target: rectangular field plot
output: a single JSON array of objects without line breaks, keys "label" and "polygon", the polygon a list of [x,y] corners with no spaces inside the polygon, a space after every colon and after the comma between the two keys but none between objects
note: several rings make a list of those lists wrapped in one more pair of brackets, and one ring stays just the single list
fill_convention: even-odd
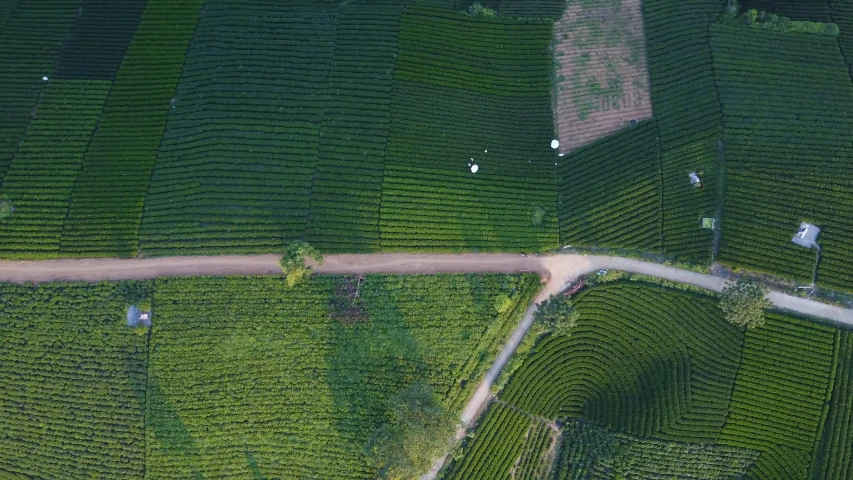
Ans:
[{"label": "rectangular field plot", "polygon": [[[360,300],[370,318],[352,326],[330,319],[330,299],[342,277],[315,277],[288,291],[281,277],[189,278],[160,280],[157,284],[148,387],[146,475],[155,478],[269,478],[374,479],[378,474],[365,455],[365,446],[377,428],[387,420],[387,400],[416,381],[429,383],[448,409],[457,415],[505,338],[524,311],[539,285],[539,276],[477,275],[394,276],[370,275],[360,283]],[[501,315],[493,308],[496,295],[509,294],[513,305]]]},{"label": "rectangular field plot", "polygon": [[144,433],[147,348],[147,337],[126,326],[125,298],[117,284],[67,284],[57,283],[37,286],[0,285],[0,393],[0,478],[59,478],[71,480],[100,478],[121,479],[141,479],[144,474],[145,446]]},{"label": "rectangular field plot", "polygon": [[[537,79],[548,79],[550,26],[518,25],[504,21],[490,23],[461,16],[439,14],[434,10],[410,8],[404,13],[396,82],[391,107],[391,128],[386,152],[380,224],[382,250],[540,250],[557,246],[556,191],[557,157],[549,147],[554,131],[549,97]],[[448,23],[482,36],[476,42],[523,43],[514,57],[489,49],[481,51],[468,42],[453,42],[429,29],[434,17],[436,29],[449,29]],[[427,47],[434,50],[429,61],[411,53]],[[488,81],[481,81],[489,71],[494,76]]]},{"label": "rectangular field plot", "polygon": [[3,113],[0,117],[0,180],[4,176],[18,148],[18,144],[26,129],[39,97],[45,86],[42,76],[51,76],[61,47],[76,18],[79,0],[20,0],[16,6],[14,1],[3,2],[3,15],[0,19],[0,57],[2,61],[0,68],[0,103]]},{"label": "rectangular field plot", "polygon": [[46,88],[39,102],[36,115],[30,123],[15,157],[0,186],[0,190],[12,204],[15,210],[11,216],[0,221],[0,258],[51,258],[59,254],[61,236],[69,208],[72,189],[111,85],[110,81],[53,80]]},{"label": "rectangular field plot", "polygon": [[337,39],[328,80],[329,97],[324,110],[320,135],[317,168],[314,173],[310,215],[306,237],[310,243],[324,252],[347,251],[379,251],[379,215],[385,151],[390,123],[390,108],[402,8],[385,5],[377,6],[354,4],[341,7],[337,29]]},{"label": "rectangular field plot", "polygon": [[[662,186],[663,244],[665,254],[672,258],[704,263],[710,261],[712,249],[713,231],[700,228],[702,217],[715,217],[718,173],[717,162],[718,142],[721,136],[721,111],[715,90],[707,28],[723,10],[722,2],[699,0],[658,0],[643,2],[651,97],[654,115],[659,127],[661,147],[663,182]],[[688,175],[692,172],[699,173],[705,186],[701,189],[692,188]]]},{"label": "rectangular field plot", "polygon": [[662,247],[661,232],[661,168],[657,124],[653,121],[647,121],[573,151],[562,160],[560,167],[559,204],[561,244],[634,249],[646,251],[660,251]]},{"label": "rectangular field plot", "polygon": [[135,32],[147,0],[85,0],[80,7],[77,21],[64,45],[56,66],[56,78],[68,79],[114,80],[129,45]]},{"label": "rectangular field plot", "polygon": [[853,118],[849,115],[853,104],[853,87],[835,38],[821,35],[780,33],[748,28],[735,22],[712,25],[711,36],[718,90],[723,107],[726,168],[726,191],[720,260],[725,263],[790,277],[806,282],[810,281],[816,253],[795,245],[791,241],[801,221],[811,222],[823,228],[818,242],[822,247],[817,283],[834,288],[853,289],[853,207],[849,202],[853,195],[853,143]]},{"label": "rectangular field plot", "polygon": [[145,207],[139,251],[151,255],[230,252],[237,253],[280,251],[285,242],[303,236],[308,216],[313,173],[317,163],[319,138],[331,61],[335,48],[337,12],[330,7],[294,6],[283,2],[208,1],[194,38],[168,120]]},{"label": "rectangular field plot", "polygon": [[72,193],[73,200],[62,236],[61,252],[63,256],[79,257],[110,256],[130,257],[138,255],[138,237],[143,208],[156,156],[162,138],[168,112],[203,1],[199,0],[148,0],[139,24],[114,82]]}]

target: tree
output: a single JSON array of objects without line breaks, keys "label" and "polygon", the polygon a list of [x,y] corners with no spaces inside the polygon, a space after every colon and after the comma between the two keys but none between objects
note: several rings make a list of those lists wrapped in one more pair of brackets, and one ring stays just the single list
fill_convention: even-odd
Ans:
[{"label": "tree", "polygon": [[764,310],[770,307],[770,303],[765,297],[767,292],[766,288],[748,279],[740,279],[735,283],[724,288],[720,298],[720,307],[729,322],[737,326],[745,326],[749,328],[756,328],[764,325]]},{"label": "tree", "polygon": [[367,452],[379,470],[379,478],[399,480],[416,478],[430,470],[433,461],[443,455],[454,432],[454,420],[452,415],[443,407],[431,386],[421,381],[412,385],[390,399],[388,403],[389,421],[378,429],[368,444]]},{"label": "tree", "polygon": [[557,296],[553,295],[540,304],[535,314],[535,321],[545,324],[556,333],[565,333],[572,329],[577,323],[578,315],[574,308],[570,297],[563,295]]},{"label": "tree", "polygon": [[494,306],[497,312],[502,313],[506,312],[512,305],[512,300],[508,295],[504,294],[500,294],[495,297]]},{"label": "tree", "polygon": [[305,256],[309,257],[315,260],[319,264],[323,264],[323,256],[314,248],[305,242],[300,241],[296,241],[287,246],[284,254],[279,262],[283,273],[286,277],[286,285],[291,288],[312,272],[312,268],[305,265]]}]

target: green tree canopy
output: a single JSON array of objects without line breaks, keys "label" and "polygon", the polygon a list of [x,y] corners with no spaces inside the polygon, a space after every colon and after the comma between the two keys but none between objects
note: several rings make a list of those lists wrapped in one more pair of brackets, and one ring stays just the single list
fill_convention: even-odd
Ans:
[{"label": "green tree canopy", "polygon": [[379,469],[379,478],[399,480],[417,478],[430,470],[433,461],[443,455],[454,432],[454,420],[452,415],[443,407],[431,386],[421,381],[412,385],[390,399],[388,403],[389,421],[377,430],[368,445],[368,453]]},{"label": "green tree canopy", "polygon": [[764,310],[770,307],[770,303],[765,297],[768,289],[748,279],[741,279],[723,289],[720,299],[720,307],[729,322],[735,325],[750,328],[757,328],[764,324]]},{"label": "green tree canopy", "polygon": [[292,287],[312,272],[312,268],[305,265],[305,256],[310,257],[322,265],[323,257],[316,249],[305,242],[299,241],[295,241],[288,245],[280,261],[280,265],[283,273],[286,277],[286,282],[288,287]]},{"label": "green tree canopy", "polygon": [[539,322],[544,324],[557,333],[565,333],[577,324],[578,315],[574,308],[570,297],[563,295],[553,295],[540,304],[535,314],[535,321]]}]

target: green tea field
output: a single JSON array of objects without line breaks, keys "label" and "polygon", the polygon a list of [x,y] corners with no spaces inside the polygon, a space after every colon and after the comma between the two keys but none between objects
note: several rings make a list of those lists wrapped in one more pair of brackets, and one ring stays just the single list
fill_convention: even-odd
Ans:
[{"label": "green tea field", "polygon": [[[0,285],[0,385],[0,474],[22,474],[30,478],[144,478],[181,478],[347,478],[375,478],[376,470],[366,455],[366,443],[385,418],[387,399],[414,382],[428,382],[449,411],[457,413],[539,287],[539,276],[479,275],[395,276],[375,275],[362,279],[360,302],[370,320],[348,326],[330,317],[331,302],[343,277],[319,277],[288,291],[281,277],[209,277],[95,284]],[[124,325],[127,299],[143,297],[153,307],[155,320],[151,331]],[[503,313],[495,311],[495,297],[504,294],[510,301]]]},{"label": "green tea field", "polygon": [[[712,296],[637,282],[618,281],[584,290],[575,301],[580,321],[568,334],[546,336],[536,345],[494,401],[458,457],[446,467],[444,478],[503,478],[511,473],[522,478],[580,479],[585,478],[740,478],[761,479],[848,478],[853,471],[848,450],[853,446],[853,436],[849,430],[850,332],[768,312],[765,327],[745,331],[727,323]],[[544,447],[533,441],[544,426],[552,432]],[[538,461],[526,460],[532,454]]]}]

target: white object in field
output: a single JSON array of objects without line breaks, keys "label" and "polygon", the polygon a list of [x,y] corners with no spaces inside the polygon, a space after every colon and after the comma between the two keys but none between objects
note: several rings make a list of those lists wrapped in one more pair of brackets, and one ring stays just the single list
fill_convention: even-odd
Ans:
[{"label": "white object in field", "polygon": [[692,172],[688,174],[690,179],[691,185],[694,185],[702,183],[701,182],[700,178],[698,176],[695,172]]},{"label": "white object in field", "polygon": [[471,171],[472,173],[476,173],[477,172],[479,168],[478,165],[475,164],[471,166]]},{"label": "white object in field", "polygon": [[489,150],[484,150],[484,153],[487,153],[488,151]]},{"label": "white object in field", "polygon": [[820,232],[820,228],[813,224],[805,222],[801,222],[799,229],[792,239],[792,242],[803,247],[808,248],[814,247],[820,250],[820,246],[817,244],[816,240]]},{"label": "white object in field", "polygon": [[42,79],[44,81],[48,81],[48,77],[47,76],[43,76]]},{"label": "white object in field", "polygon": [[563,157],[565,154],[566,153],[562,153],[558,154],[559,157]]},{"label": "white object in field", "polygon": [[551,141],[551,147],[552,149],[556,149],[559,147],[560,143],[557,139],[555,139]]}]

